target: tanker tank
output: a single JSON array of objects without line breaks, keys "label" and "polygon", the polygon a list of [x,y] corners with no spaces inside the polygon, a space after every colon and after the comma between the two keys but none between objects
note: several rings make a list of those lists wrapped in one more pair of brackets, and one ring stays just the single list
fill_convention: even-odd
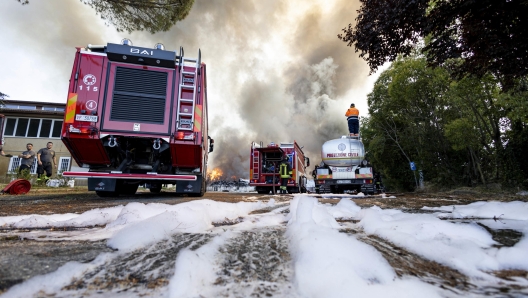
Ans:
[{"label": "tanker tank", "polygon": [[330,140],[324,143],[322,147],[321,156],[322,160],[326,165],[336,167],[345,167],[356,166],[360,165],[364,158],[365,152],[363,143],[360,140],[343,137],[342,138]]}]

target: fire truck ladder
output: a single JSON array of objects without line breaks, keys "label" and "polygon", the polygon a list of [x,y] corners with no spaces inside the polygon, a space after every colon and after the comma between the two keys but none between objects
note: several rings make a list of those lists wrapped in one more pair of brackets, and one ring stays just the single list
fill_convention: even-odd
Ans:
[{"label": "fire truck ladder", "polygon": [[261,168],[260,161],[260,153],[258,150],[254,150],[253,153],[253,159],[252,163],[253,171],[253,178],[251,179],[259,179],[260,177],[260,166]]},{"label": "fire truck ladder", "polygon": [[[197,59],[185,58],[184,55],[183,47],[180,47],[180,77],[178,91],[178,95],[177,130],[184,130],[193,131],[194,127],[194,116],[196,97],[198,76],[200,75],[201,57],[201,52],[199,48]],[[192,94],[191,99],[185,98],[187,99],[182,98],[182,90],[192,90]],[[194,71],[186,71],[184,67],[194,67]]]}]

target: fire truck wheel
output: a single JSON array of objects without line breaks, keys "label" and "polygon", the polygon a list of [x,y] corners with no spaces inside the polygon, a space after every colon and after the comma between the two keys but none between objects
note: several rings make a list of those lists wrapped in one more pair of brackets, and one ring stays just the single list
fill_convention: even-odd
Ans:
[{"label": "fire truck wheel", "polygon": [[206,185],[205,180],[202,180],[202,184],[201,188],[200,193],[198,193],[190,194],[191,197],[203,197],[205,193],[206,187]]},{"label": "fire truck wheel", "polygon": [[120,194],[118,192],[114,191],[96,191],[97,196],[102,197],[116,197]]},{"label": "fire truck wheel", "polygon": [[134,195],[137,191],[139,184],[121,184],[119,188],[119,193],[125,195]]},{"label": "fire truck wheel", "polygon": [[157,186],[153,186],[150,188],[150,192],[153,193],[160,193],[161,191],[161,185]]}]

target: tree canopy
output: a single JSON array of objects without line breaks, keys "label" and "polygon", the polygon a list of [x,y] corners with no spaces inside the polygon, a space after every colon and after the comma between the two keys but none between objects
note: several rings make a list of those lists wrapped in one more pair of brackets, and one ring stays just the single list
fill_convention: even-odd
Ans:
[{"label": "tree canopy", "polygon": [[524,0],[360,0],[362,4],[358,12],[355,27],[350,24],[337,36],[349,46],[355,45],[355,49],[368,63],[372,72],[388,61],[394,61],[399,54],[409,55],[417,43],[426,41],[422,51],[426,55],[428,64],[438,66],[453,58],[462,58],[461,63],[454,65],[453,72],[461,77],[466,74],[473,74],[480,77],[488,73],[496,75],[503,85],[512,86],[515,79],[528,75],[528,11],[528,1]]},{"label": "tree canopy", "polygon": [[[117,31],[125,31],[129,32],[136,31],[147,31],[153,34],[162,31],[167,31],[177,22],[184,19],[189,13],[194,3],[194,0],[80,0],[85,4],[93,8],[107,23],[116,27]],[[29,4],[29,0],[17,0],[23,5]]]},{"label": "tree canopy", "polygon": [[509,93],[503,93],[495,76],[488,74],[480,78],[469,75],[457,81],[450,76],[449,66],[441,67],[428,67],[425,57],[412,55],[405,58],[397,58],[390,68],[383,72],[375,83],[373,91],[368,95],[369,117],[362,122],[362,135],[369,158],[375,169],[383,173],[385,183],[395,189],[410,190],[415,186],[413,174],[409,169],[409,162],[413,161],[423,173],[426,182],[445,187],[487,185],[491,183],[500,183],[505,187],[528,186],[528,161],[525,160],[523,150],[528,150],[528,125],[526,125],[526,115],[518,112],[522,98],[527,99],[528,92],[522,88],[522,81],[515,85]]},{"label": "tree canopy", "polygon": [[1,92],[0,93],[0,104],[2,105],[4,104],[4,100],[8,98],[9,97],[8,95]]}]

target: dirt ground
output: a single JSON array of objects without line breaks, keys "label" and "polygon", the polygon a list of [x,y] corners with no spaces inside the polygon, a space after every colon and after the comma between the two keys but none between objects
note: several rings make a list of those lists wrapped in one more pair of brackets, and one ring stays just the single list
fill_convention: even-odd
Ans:
[{"label": "dirt ground", "polygon": [[[215,285],[225,288],[225,293],[233,293],[233,284],[248,284],[240,287],[233,297],[264,296],[288,296],[282,285],[292,277],[291,261],[283,235],[285,227],[278,228],[244,233],[226,245],[221,252],[225,259]],[[98,291],[117,294],[129,290],[137,297],[165,287],[173,273],[177,252],[184,247],[198,247],[210,240],[205,234],[182,234],[170,241],[161,242],[146,251],[137,251],[95,269],[82,280],[75,280],[56,297],[78,296],[85,292]],[[264,195],[253,193],[223,192],[207,192],[203,198],[177,197],[167,191],[152,195],[148,190],[139,192],[134,196],[122,196],[115,198],[100,198],[83,187],[69,188],[34,188],[28,194],[18,196],[0,195],[0,216],[35,214],[81,213],[97,208],[104,208],[127,204],[131,202],[177,204],[199,199],[208,199],[224,202],[236,202],[274,199],[281,206],[290,201],[293,195]],[[12,236],[21,231],[0,227],[0,295],[12,286],[33,276],[53,272],[68,261],[89,262],[101,253],[113,251],[102,241],[44,241],[26,240]],[[472,284],[468,277],[455,270],[416,255],[383,239],[346,226],[346,220],[341,220],[345,225],[340,232],[354,235],[360,240],[376,248],[389,262],[399,276],[413,276],[444,289],[458,296],[474,295],[492,297],[517,297],[528,295],[528,288],[510,282],[519,278],[528,279],[528,272],[516,270],[489,272],[505,282],[491,287]],[[378,206],[382,208],[400,209],[406,212],[420,213],[423,206],[436,207],[446,205],[463,205],[478,201],[528,201],[528,197],[506,193],[477,192],[469,189],[461,189],[442,193],[391,193],[354,199],[355,203],[362,207]],[[338,204],[340,196],[316,195],[321,203]],[[522,234],[509,235],[493,235],[494,240],[499,236],[504,241],[518,242]],[[259,266],[261,259],[248,258],[253,254],[279,261]],[[236,220],[212,224],[216,226],[237,224]],[[251,213],[268,213],[274,208],[265,208]],[[249,287],[254,282],[266,286]],[[148,268],[137,272],[129,268]]]},{"label": "dirt ground", "polygon": [[[0,216],[35,214],[80,213],[96,208],[104,208],[127,204],[131,202],[154,203],[177,204],[200,199],[195,197],[178,197],[168,191],[163,191],[158,194],[151,193],[147,190],[140,190],[135,196],[121,196],[114,198],[100,198],[93,192],[89,192],[86,187],[76,187],[74,188],[36,188],[24,195],[0,195]],[[365,207],[378,206],[383,209],[392,208],[412,211],[420,209],[425,206],[434,207],[457,204],[463,205],[478,201],[499,201],[503,202],[516,201],[528,202],[528,196],[523,196],[510,193],[480,192],[463,189],[440,193],[388,193],[384,196],[376,195],[353,200],[358,206]],[[272,196],[253,193],[223,192],[207,192],[203,198],[224,202],[236,202],[247,201],[249,197],[267,201],[272,197],[277,201],[286,201],[290,199],[291,195]],[[338,203],[340,196],[333,198],[327,195],[318,197],[320,202],[334,204]]]}]

